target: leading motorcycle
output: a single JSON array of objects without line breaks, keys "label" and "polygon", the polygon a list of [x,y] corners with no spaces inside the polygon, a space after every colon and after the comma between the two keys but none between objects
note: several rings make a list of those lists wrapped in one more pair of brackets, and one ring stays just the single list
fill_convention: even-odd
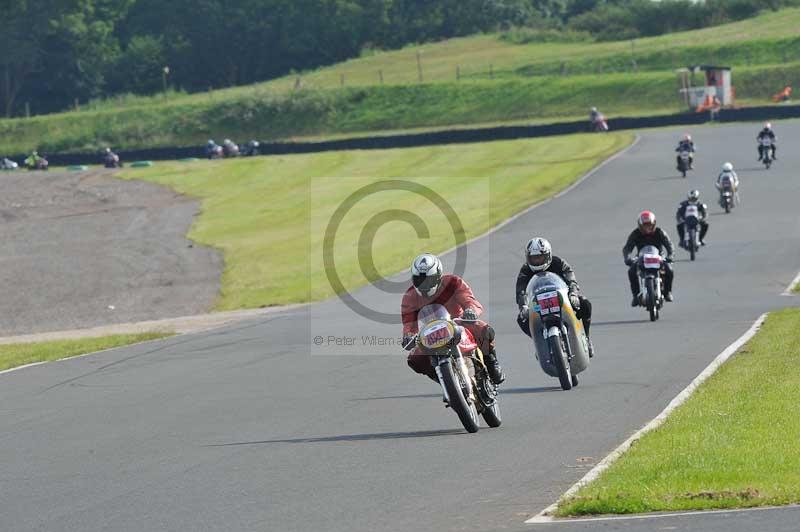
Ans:
[{"label": "leading motorcycle", "polygon": [[481,414],[489,427],[499,427],[502,421],[499,407],[497,387],[491,380],[484,362],[481,350],[471,332],[466,328],[457,324],[443,305],[431,304],[422,308],[418,314],[417,324],[419,333],[413,340],[423,352],[429,356],[443,391],[445,402],[455,411],[467,432],[473,433],[479,430],[478,416]]},{"label": "leading motorcycle", "polygon": [[569,299],[568,287],[561,277],[550,272],[539,272],[529,281],[525,294],[531,336],[534,341],[535,354],[543,371],[551,377],[557,377],[563,390],[569,390],[578,384],[577,375],[588,367],[589,359],[588,341],[581,321],[576,316]]}]

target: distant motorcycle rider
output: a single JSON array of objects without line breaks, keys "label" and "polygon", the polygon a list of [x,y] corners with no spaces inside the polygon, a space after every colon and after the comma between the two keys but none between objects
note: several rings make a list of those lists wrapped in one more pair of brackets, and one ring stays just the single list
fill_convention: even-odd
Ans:
[{"label": "distant motorcycle rider", "polygon": [[257,140],[251,140],[242,147],[241,155],[245,156],[255,156],[259,154],[259,150],[260,144]]},{"label": "distant motorcycle rider", "polygon": [[698,220],[700,227],[700,232],[699,237],[701,245],[705,246],[704,238],[710,225],[706,222],[707,216],[707,206],[699,201],[700,193],[697,189],[689,191],[687,199],[680,203],[676,213],[677,229],[679,237],[679,244],[682,248],[686,247],[684,240],[685,234],[685,217],[686,209],[689,205],[693,205],[697,206],[699,215]]},{"label": "distant motorcycle rider", "polygon": [[717,179],[715,185],[717,189],[721,189],[723,185],[725,180],[731,180],[734,193],[738,192],[739,181],[738,176],[734,170],[733,165],[729,162],[725,162],[722,166],[722,170]]},{"label": "distant motorcycle rider", "polygon": [[211,159],[218,153],[219,147],[213,139],[209,139],[206,145],[205,150],[207,158]]},{"label": "distant motorcycle rider", "polygon": [[763,147],[761,143],[762,139],[767,138],[771,140],[771,149],[772,153],[771,156],[773,160],[777,160],[776,155],[776,136],[772,128],[771,123],[767,122],[762,130],[758,133],[757,137],[758,147],[758,155],[759,153],[758,161],[762,160],[764,156],[763,151]]},{"label": "distant motorcycle rider", "polygon": [[107,168],[110,167],[114,167],[119,166],[120,159],[118,155],[112,151],[110,147],[106,147],[103,154],[104,160],[104,164]]},{"label": "distant motorcycle rider", "polygon": [[24,161],[25,166],[29,169],[36,169],[40,168],[45,160],[45,158],[39,155],[38,151],[34,150],[29,157],[27,157]]},{"label": "distant motorcycle rider", "polygon": [[406,362],[415,372],[426,375],[433,380],[438,382],[438,378],[427,354],[414,344],[413,339],[417,332],[417,319],[419,311],[428,304],[442,304],[454,319],[458,319],[457,323],[470,331],[481,349],[489,376],[493,383],[500,384],[506,379],[498,360],[494,342],[496,331],[487,323],[477,318],[484,311],[481,303],[477,300],[468,284],[461,278],[452,274],[444,274],[441,260],[433,254],[426,253],[416,257],[411,266],[412,285],[403,296],[401,306],[401,314],[403,326],[403,346],[411,351]]},{"label": "distant motorcycle rider", "polygon": [[239,147],[229,139],[225,138],[223,142],[223,152],[225,157],[233,157],[239,155]]},{"label": "distant motorcycle rider", "polygon": [[591,302],[581,295],[579,286],[573,269],[565,260],[553,255],[551,245],[548,240],[540,237],[535,237],[528,242],[525,249],[526,263],[521,267],[517,277],[515,289],[517,304],[519,308],[517,322],[521,330],[530,337],[529,311],[525,297],[528,284],[535,275],[542,272],[551,272],[561,277],[568,286],[569,299],[577,317],[583,322],[584,328],[589,344],[589,356],[593,358],[594,352],[593,345],[589,337],[591,323],[592,309]]},{"label": "distant motorcycle rider", "polygon": [[644,211],[639,214],[637,222],[638,227],[631,232],[622,250],[624,262],[629,267],[628,274],[631,292],[633,296],[631,306],[635,307],[639,305],[639,287],[637,267],[637,261],[629,256],[635,248],[637,255],[642,248],[649,245],[657,247],[660,252],[666,252],[664,264],[664,297],[666,301],[673,301],[672,290],[674,272],[671,266],[674,250],[672,243],[669,237],[661,228],[656,226],[656,216],[650,211]]},{"label": "distant motorcycle rider", "polygon": [[679,141],[678,147],[676,148],[676,152],[678,152],[678,156],[676,157],[676,161],[679,168],[681,162],[680,153],[686,150],[689,154],[689,168],[693,170],[693,154],[695,153],[696,149],[692,139],[691,135],[685,133]]}]

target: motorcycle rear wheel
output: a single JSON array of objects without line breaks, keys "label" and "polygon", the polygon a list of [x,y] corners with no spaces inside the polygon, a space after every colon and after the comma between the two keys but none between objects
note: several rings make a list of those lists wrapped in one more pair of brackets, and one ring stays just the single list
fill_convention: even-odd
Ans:
[{"label": "motorcycle rear wheel", "polygon": [[440,366],[443,385],[446,389],[449,400],[450,407],[455,411],[467,432],[475,434],[479,429],[477,408],[464,395],[458,373],[453,367],[452,362],[448,362]]},{"label": "motorcycle rear wheel", "polygon": [[548,340],[551,355],[558,372],[558,376],[562,389],[566,391],[572,389],[571,368],[567,355],[562,345],[562,340],[561,336],[550,336]]}]

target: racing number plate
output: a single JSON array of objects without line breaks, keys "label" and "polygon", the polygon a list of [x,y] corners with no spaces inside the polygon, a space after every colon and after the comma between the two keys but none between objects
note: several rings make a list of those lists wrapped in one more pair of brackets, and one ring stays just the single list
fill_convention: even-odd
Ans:
[{"label": "racing number plate", "polygon": [[447,323],[439,323],[426,328],[423,335],[423,345],[430,348],[436,348],[442,346],[450,340],[451,336],[450,330]]},{"label": "racing number plate", "polygon": [[686,208],[685,213],[685,217],[699,217],[699,210],[697,206],[695,205],[688,205]]},{"label": "racing number plate", "polygon": [[557,291],[538,294],[536,296],[540,314],[543,315],[559,313],[561,309],[561,306]]},{"label": "racing number plate", "polygon": [[661,257],[656,255],[645,255],[643,260],[645,268],[651,269],[656,268],[661,268]]}]

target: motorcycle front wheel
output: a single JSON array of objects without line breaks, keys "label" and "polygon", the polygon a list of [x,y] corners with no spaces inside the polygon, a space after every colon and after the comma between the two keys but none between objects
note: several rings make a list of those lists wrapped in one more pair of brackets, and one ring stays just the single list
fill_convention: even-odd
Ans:
[{"label": "motorcycle front wheel", "polygon": [[565,350],[563,348],[561,336],[552,336],[548,338],[548,341],[551,355],[558,372],[558,376],[562,389],[566,391],[572,389],[571,369],[569,361]]},{"label": "motorcycle front wheel", "polygon": [[657,303],[655,299],[655,291],[654,282],[652,278],[648,278],[646,282],[646,288],[647,292],[646,297],[646,302],[650,317],[650,321],[655,321],[659,318],[658,313]]},{"label": "motorcycle front wheel", "polygon": [[474,433],[479,429],[477,408],[464,395],[461,384],[460,373],[454,369],[451,360],[439,366],[442,379],[442,384],[446,389],[449,400],[450,407],[455,411],[467,432]]}]

